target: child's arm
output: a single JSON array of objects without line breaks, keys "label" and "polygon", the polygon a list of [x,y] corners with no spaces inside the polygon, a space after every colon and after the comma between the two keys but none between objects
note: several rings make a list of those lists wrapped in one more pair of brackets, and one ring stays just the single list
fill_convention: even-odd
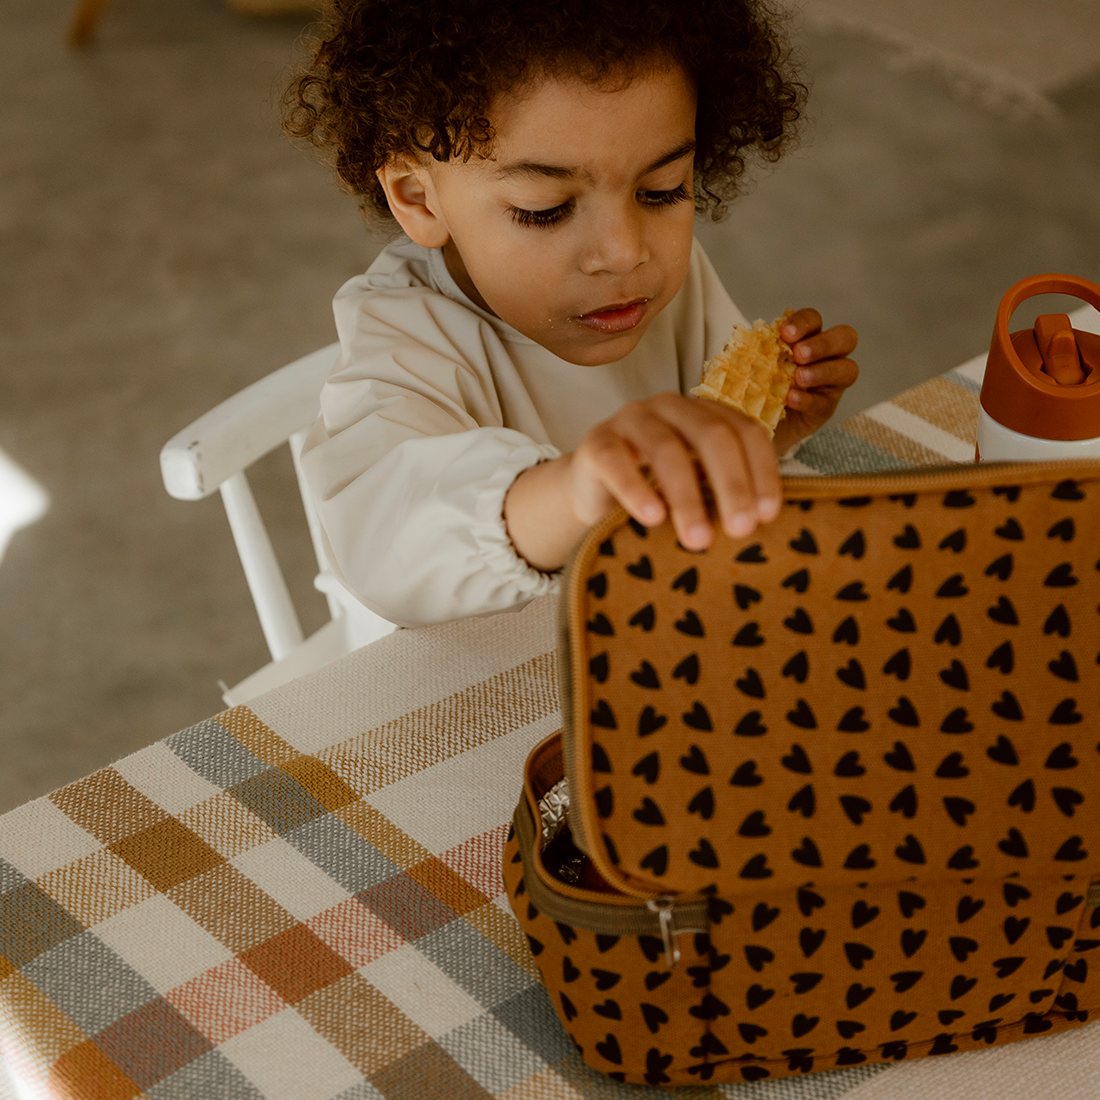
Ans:
[{"label": "child's arm", "polygon": [[505,498],[504,516],[516,552],[537,568],[548,572],[560,568],[577,539],[613,505],[620,502],[634,518],[650,527],[670,518],[683,546],[703,550],[714,538],[700,486],[705,479],[713,493],[719,524],[732,537],[743,537],[778,514],[781,496],[776,456],[829,420],[844,390],[855,381],[859,368],[845,356],[856,347],[856,332],[847,325],[821,331],[821,314],[809,309],[796,312],[781,331],[799,364],[788,400],[788,411],[772,443],[762,428],[742,414],[721,404],[666,393],[629,405],[589,430],[575,452],[526,470],[517,477]]}]

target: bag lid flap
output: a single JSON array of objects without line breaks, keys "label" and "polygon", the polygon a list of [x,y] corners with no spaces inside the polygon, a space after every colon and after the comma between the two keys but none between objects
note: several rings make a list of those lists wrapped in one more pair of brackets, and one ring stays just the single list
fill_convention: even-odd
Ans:
[{"label": "bag lid flap", "polygon": [[1031,869],[1079,874],[1100,864],[1100,816],[1088,804],[1100,796],[1100,694],[1096,690],[1100,652],[1100,461],[962,466],[860,477],[786,479],[780,517],[745,540],[718,535],[707,553],[680,548],[669,524],[648,530],[619,510],[606,517],[580,544],[568,569],[562,603],[564,742],[574,834],[610,883],[637,896],[718,891],[727,895],[816,883],[1014,875]]}]

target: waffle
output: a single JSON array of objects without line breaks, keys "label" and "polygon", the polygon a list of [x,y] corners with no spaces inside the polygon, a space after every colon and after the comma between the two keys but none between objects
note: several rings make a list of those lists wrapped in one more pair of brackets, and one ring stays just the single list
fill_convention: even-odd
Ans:
[{"label": "waffle", "polygon": [[689,392],[695,396],[719,401],[740,410],[759,423],[773,436],[777,425],[785,414],[785,399],[792,382],[795,366],[790,347],[777,336],[780,326],[793,314],[789,309],[770,324],[758,319],[751,327],[737,325],[722,351],[704,365],[701,383]]}]

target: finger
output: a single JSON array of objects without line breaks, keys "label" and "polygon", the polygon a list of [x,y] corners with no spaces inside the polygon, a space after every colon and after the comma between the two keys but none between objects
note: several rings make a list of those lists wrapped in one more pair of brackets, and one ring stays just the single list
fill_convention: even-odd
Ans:
[{"label": "finger", "polygon": [[858,365],[852,359],[828,359],[809,366],[801,366],[796,369],[792,381],[794,387],[804,390],[814,389],[826,386],[834,386],[844,388],[850,387],[858,379],[859,371]]},{"label": "finger", "polygon": [[813,391],[803,390],[791,390],[788,396],[789,407],[800,415],[807,426],[815,429],[831,418],[844,391],[839,387],[824,387]]},{"label": "finger", "polygon": [[666,518],[665,504],[644,473],[639,455],[626,439],[602,424],[590,433],[576,453],[574,464],[574,509],[579,518],[590,523],[596,522],[606,509],[606,495],[610,496],[619,502],[634,519],[646,526],[656,526]]},{"label": "finger", "polygon": [[772,519],[778,513],[781,493],[774,450],[766,433],[759,425],[735,410],[703,403],[690,403],[683,407],[669,408],[667,415],[681,433],[691,442],[712,492],[723,529],[732,537],[743,537],[751,533],[758,522]]},{"label": "finger", "polygon": [[701,487],[692,446],[669,422],[658,416],[641,423],[639,434],[629,437],[632,444],[647,463],[654,483],[665,505],[679,541],[689,550],[703,550],[713,541],[713,531]]},{"label": "finger", "polygon": [[781,326],[779,332],[780,337],[789,344],[793,344],[804,337],[820,330],[823,322],[820,314],[816,309],[808,308],[803,308],[794,312]]},{"label": "finger", "polygon": [[712,489],[723,529],[733,538],[745,537],[754,530],[758,522],[768,522],[778,514],[781,494],[775,452],[764,428],[745,417],[744,422],[725,435],[701,436],[697,446],[707,479]]},{"label": "finger", "polygon": [[792,345],[792,354],[798,363],[809,363],[824,359],[845,357],[855,350],[858,339],[856,331],[849,325],[837,325],[823,332],[819,332],[798,341]]}]

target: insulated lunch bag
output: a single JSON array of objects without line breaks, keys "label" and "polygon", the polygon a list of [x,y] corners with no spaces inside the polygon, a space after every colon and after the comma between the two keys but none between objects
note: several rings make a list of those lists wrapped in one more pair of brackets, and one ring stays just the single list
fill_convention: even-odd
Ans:
[{"label": "insulated lunch bag", "polygon": [[668,523],[649,530],[616,510],[589,532],[572,557],[563,583],[560,650],[563,729],[532,750],[504,857],[507,892],[561,1022],[589,1065],[621,1081],[671,1086],[753,1080],[972,1049],[1079,1026],[1100,1010],[1100,464],[1086,460],[786,479],[780,518],[740,541],[720,534],[706,553],[682,549]]}]

